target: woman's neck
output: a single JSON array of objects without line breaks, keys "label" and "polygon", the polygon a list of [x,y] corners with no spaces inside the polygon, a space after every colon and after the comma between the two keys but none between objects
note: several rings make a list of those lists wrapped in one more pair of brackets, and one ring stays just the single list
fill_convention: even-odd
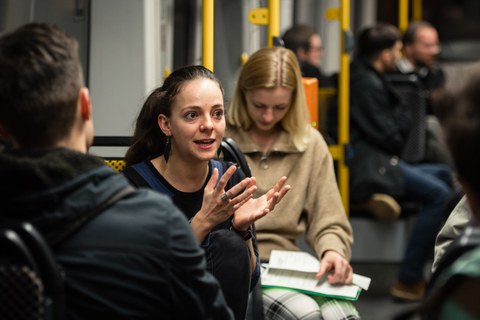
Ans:
[{"label": "woman's neck", "polygon": [[248,132],[249,136],[255,144],[257,144],[260,148],[260,149],[263,153],[267,153],[271,148],[275,142],[278,138],[281,130],[279,128],[275,128],[275,129],[268,132],[264,131],[260,131],[253,129]]},{"label": "woman's neck", "polygon": [[202,188],[208,175],[209,167],[207,162],[199,162],[195,163],[182,161],[181,159],[176,159],[176,157],[170,157],[168,162],[165,162],[164,156],[160,156],[151,160],[152,164],[163,177],[166,180],[176,189],[183,192],[196,192]]}]

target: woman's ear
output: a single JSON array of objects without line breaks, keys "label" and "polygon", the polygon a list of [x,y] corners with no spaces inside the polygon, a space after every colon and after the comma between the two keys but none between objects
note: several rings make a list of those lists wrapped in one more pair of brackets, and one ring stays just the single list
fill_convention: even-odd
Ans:
[{"label": "woman's ear", "polygon": [[157,119],[157,122],[160,129],[166,136],[171,136],[170,123],[169,119],[164,115],[162,114],[160,114]]}]

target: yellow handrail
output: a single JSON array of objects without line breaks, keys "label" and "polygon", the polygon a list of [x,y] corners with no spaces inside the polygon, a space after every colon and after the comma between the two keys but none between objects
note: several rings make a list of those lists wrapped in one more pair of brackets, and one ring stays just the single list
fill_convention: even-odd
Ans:
[{"label": "yellow handrail", "polygon": [[350,137],[349,124],[349,93],[350,71],[350,63],[349,52],[351,43],[346,42],[353,40],[349,38],[350,32],[350,0],[340,0],[340,8],[331,8],[327,9],[326,14],[327,19],[332,20],[338,19],[340,24],[341,41],[340,48],[340,66],[338,84],[338,144],[329,146],[329,150],[332,155],[333,159],[337,161],[337,176],[339,188],[343,204],[347,213],[349,212],[349,170],[346,161],[345,149],[349,142]]},{"label": "yellow handrail", "polygon": [[413,20],[415,21],[419,21],[423,19],[423,1],[421,0],[413,0]]},{"label": "yellow handrail", "polygon": [[214,0],[203,0],[202,13],[202,62],[203,66],[214,72]]},{"label": "yellow handrail", "polygon": [[273,41],[274,37],[277,37],[281,34],[279,33],[280,27],[280,4],[279,0],[269,0],[268,3],[269,16],[268,23],[268,46],[271,47],[273,46]]},{"label": "yellow handrail", "polygon": [[280,34],[280,0],[268,0],[268,8],[255,8],[250,11],[248,16],[249,20],[252,24],[259,25],[267,25],[268,33],[268,45],[269,47],[273,46],[273,41],[274,37],[278,37]]},{"label": "yellow handrail", "polygon": [[338,171],[339,187],[345,209],[348,214],[349,211],[349,172],[345,157],[345,147],[349,142],[350,137],[349,126],[349,99],[350,63],[349,54],[346,43],[347,39],[347,35],[350,31],[350,0],[340,0],[340,22],[342,38],[340,54],[339,91],[338,99],[339,111],[339,132],[338,139],[340,147],[340,158],[338,162]]},{"label": "yellow handrail", "polygon": [[409,18],[409,0],[399,0],[399,5],[398,28],[402,34],[405,32],[408,26]]}]

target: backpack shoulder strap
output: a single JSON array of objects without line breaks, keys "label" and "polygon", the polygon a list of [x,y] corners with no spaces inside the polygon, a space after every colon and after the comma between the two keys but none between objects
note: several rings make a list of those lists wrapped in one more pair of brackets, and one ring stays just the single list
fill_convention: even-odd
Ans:
[{"label": "backpack shoulder strap", "polygon": [[145,161],[141,162],[131,166],[148,184],[151,188],[162,193],[171,197],[173,196],[172,192],[159,180],[155,178]]},{"label": "backpack shoulder strap", "polygon": [[217,186],[220,179],[223,175],[224,172],[223,165],[220,161],[213,159],[211,161],[212,165],[212,169],[215,168],[217,168],[219,175],[217,181],[215,185],[215,187]]},{"label": "backpack shoulder strap", "polygon": [[135,187],[128,185],[114,193],[103,202],[80,218],[65,226],[64,227],[63,231],[56,236],[49,240],[52,247],[56,246],[62,242],[67,238],[78,230],[89,221],[94,217],[105,210],[112,205],[121,199],[135,192]]},{"label": "backpack shoulder strap", "polygon": [[[145,161],[144,161],[131,166],[147,183],[151,188],[162,193],[172,197],[173,193],[158,179],[152,174],[152,172]],[[211,160],[212,168],[217,168],[219,175],[215,187],[216,187],[218,183],[224,172],[223,163],[217,160],[213,159]]]}]

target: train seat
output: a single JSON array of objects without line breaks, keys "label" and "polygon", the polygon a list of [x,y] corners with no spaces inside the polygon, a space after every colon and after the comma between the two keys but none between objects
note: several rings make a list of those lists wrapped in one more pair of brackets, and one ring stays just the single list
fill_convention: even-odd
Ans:
[{"label": "train seat", "polygon": [[30,223],[24,222],[0,229],[0,313],[2,319],[32,319],[36,320],[51,319],[64,319],[65,313],[65,300],[63,276],[48,245],[40,233]]}]

